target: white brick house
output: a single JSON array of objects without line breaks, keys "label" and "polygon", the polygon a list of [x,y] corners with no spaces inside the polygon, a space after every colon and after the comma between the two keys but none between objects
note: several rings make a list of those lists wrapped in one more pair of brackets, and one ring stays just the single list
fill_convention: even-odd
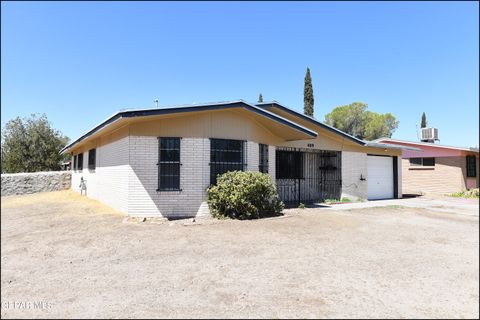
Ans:
[{"label": "white brick house", "polygon": [[[397,147],[385,144],[369,144],[287,108],[275,102],[253,105],[240,100],[229,102],[153,109],[133,110],[118,112],[61,150],[72,154],[72,189],[104,203],[128,215],[176,217],[203,215],[208,214],[208,206],[206,202],[206,190],[216,180],[216,174],[235,169],[268,172],[278,188],[281,198],[287,202],[314,202],[329,197],[369,198],[382,197],[401,197],[401,171],[397,165],[401,150]],[[369,160],[373,157],[386,167],[375,171],[376,182],[368,181]],[[386,184],[389,192],[382,194],[369,194],[370,183]]]}]

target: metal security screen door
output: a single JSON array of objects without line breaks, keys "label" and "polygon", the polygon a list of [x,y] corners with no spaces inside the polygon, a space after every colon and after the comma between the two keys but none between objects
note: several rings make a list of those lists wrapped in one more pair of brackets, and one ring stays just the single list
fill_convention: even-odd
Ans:
[{"label": "metal security screen door", "polygon": [[335,151],[330,151],[294,148],[277,148],[276,153],[276,172],[277,190],[282,201],[288,206],[297,206],[300,202],[305,204],[319,202],[326,199],[340,199],[341,193],[341,152]]}]

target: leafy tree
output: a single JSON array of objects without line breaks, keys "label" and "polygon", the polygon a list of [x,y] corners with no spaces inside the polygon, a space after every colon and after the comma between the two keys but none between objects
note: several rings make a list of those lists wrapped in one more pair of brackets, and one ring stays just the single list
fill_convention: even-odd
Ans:
[{"label": "leafy tree", "polygon": [[391,113],[381,114],[373,112],[367,110],[368,106],[367,104],[359,102],[354,102],[354,103],[337,107],[325,116],[325,123],[345,132],[360,139],[373,140],[382,137],[390,137],[397,127],[399,123]]},{"label": "leafy tree", "polygon": [[367,112],[367,119],[365,127],[364,139],[368,140],[372,140],[377,139],[381,137],[386,137],[390,138],[393,132],[398,126],[398,122],[394,116],[391,113],[381,114],[373,112]]},{"label": "leafy tree", "polygon": [[263,102],[263,97],[261,93],[259,95],[258,102],[261,103]]},{"label": "leafy tree", "polygon": [[310,70],[307,66],[307,69],[304,81],[304,114],[313,117],[314,111],[314,97],[313,92],[312,81],[310,73]]},{"label": "leafy tree", "polygon": [[69,139],[57,130],[53,129],[45,114],[37,115],[32,114],[29,118],[23,118],[17,117],[7,122],[2,131],[1,156],[2,173],[30,172],[60,170],[61,168],[61,162],[69,155],[62,155],[58,152],[68,143]]},{"label": "leafy tree", "polygon": [[427,123],[426,116],[425,112],[422,113],[421,124],[421,128],[425,128],[427,127]]},{"label": "leafy tree", "polygon": [[366,104],[358,102],[353,103],[348,105],[340,106],[335,108],[329,113],[325,117],[325,122],[330,125],[343,131],[359,138],[363,139],[364,135],[367,118],[367,114],[366,110],[368,106]]}]

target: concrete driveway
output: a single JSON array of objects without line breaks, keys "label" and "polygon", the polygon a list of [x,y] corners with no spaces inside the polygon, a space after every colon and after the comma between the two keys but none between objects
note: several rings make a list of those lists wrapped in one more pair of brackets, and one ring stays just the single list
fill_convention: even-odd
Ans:
[{"label": "concrete driveway", "polygon": [[370,208],[381,207],[387,207],[398,206],[414,208],[422,208],[434,211],[443,212],[447,212],[453,214],[457,214],[475,216],[479,216],[479,199],[471,199],[447,197],[435,197],[422,196],[418,197],[412,197],[400,199],[382,200],[369,201],[356,203],[351,203],[327,205],[321,204],[318,205],[326,209],[337,210],[346,210]]}]

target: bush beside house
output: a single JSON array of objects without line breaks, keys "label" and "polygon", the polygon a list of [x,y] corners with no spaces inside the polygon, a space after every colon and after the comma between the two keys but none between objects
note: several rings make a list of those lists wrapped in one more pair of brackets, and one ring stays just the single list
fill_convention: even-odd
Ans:
[{"label": "bush beside house", "polygon": [[279,197],[274,183],[269,175],[257,172],[251,172],[233,171],[222,174],[218,177],[216,185],[212,186],[208,189],[208,202],[212,215],[217,218],[248,219],[253,219],[271,216],[280,215],[284,207],[283,203]]}]

